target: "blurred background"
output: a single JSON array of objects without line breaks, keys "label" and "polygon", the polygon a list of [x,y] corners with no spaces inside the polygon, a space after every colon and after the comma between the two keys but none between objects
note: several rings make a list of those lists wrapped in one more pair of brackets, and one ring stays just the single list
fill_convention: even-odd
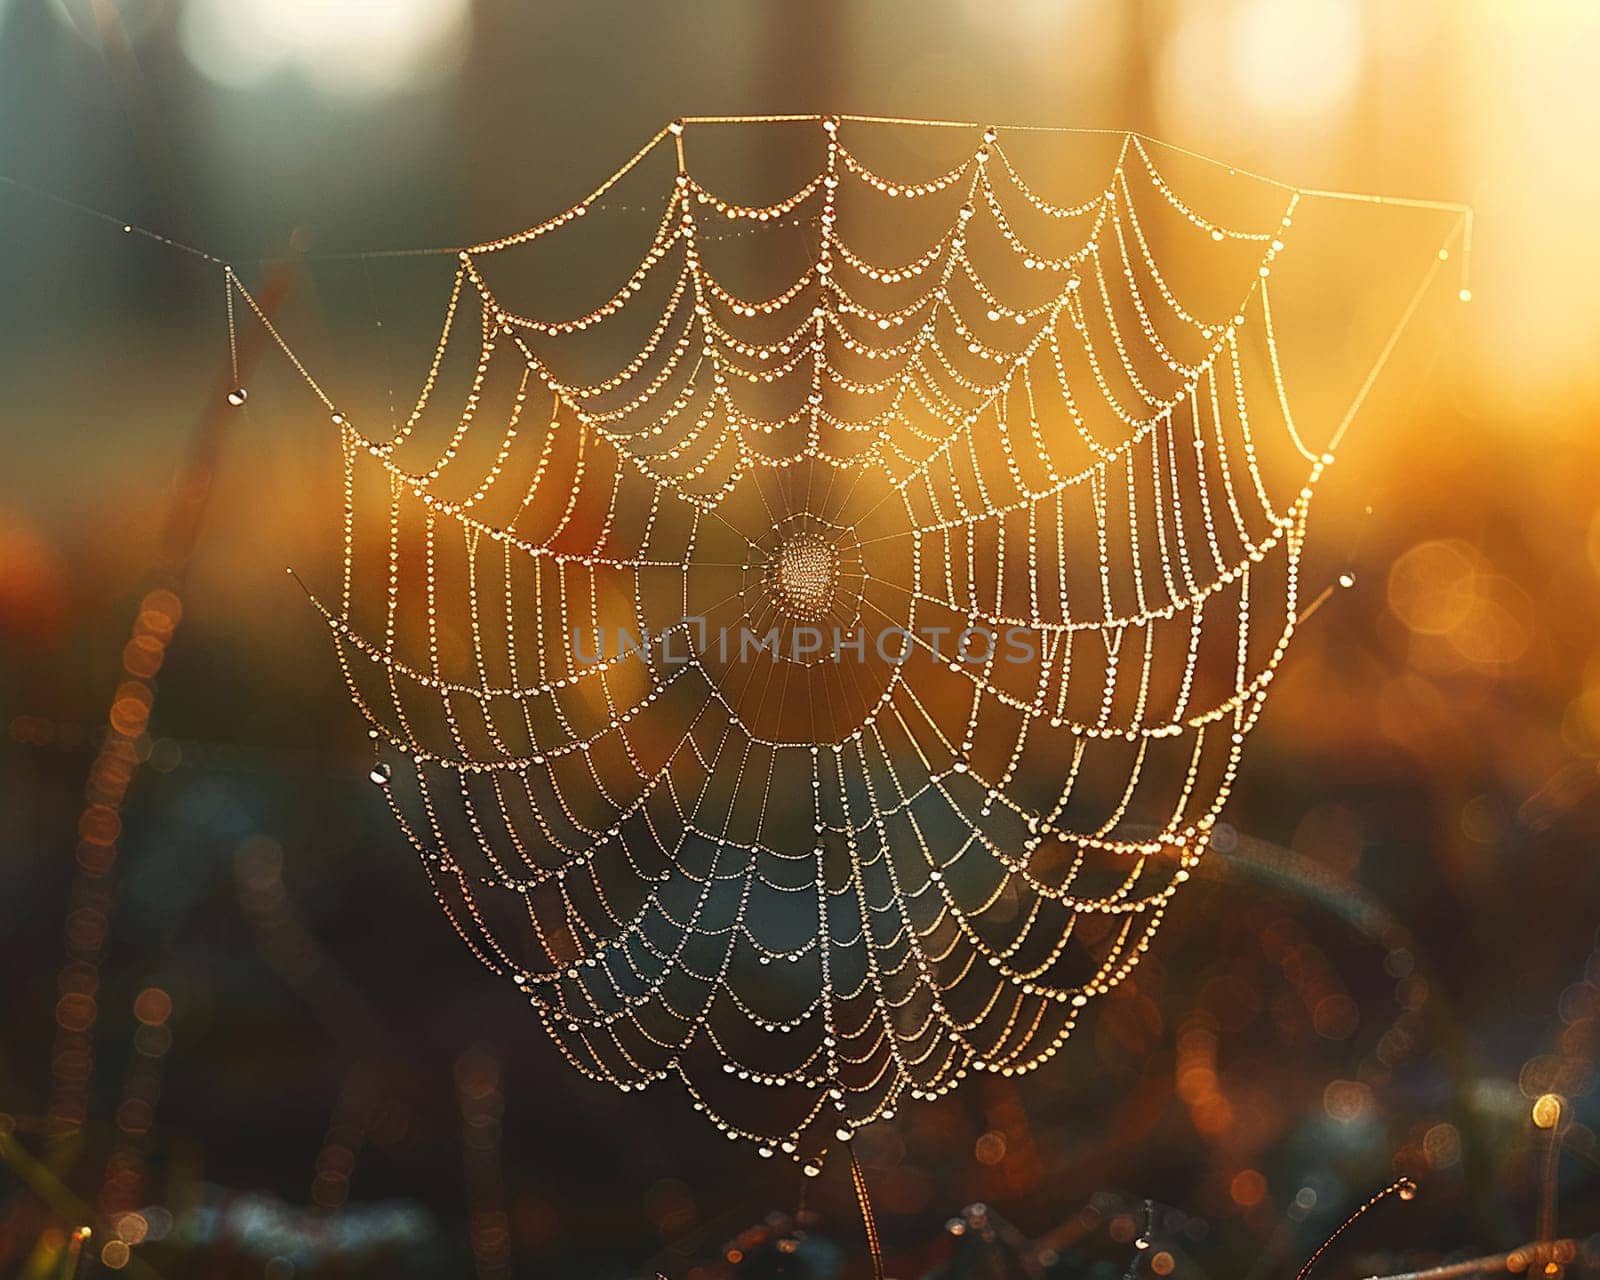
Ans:
[{"label": "blurred background", "polygon": [[[1446,273],[1400,343],[1317,502],[1313,583],[1344,581],[1300,637],[1248,752],[1227,830],[1143,964],[1049,1067],[1021,1081],[987,1078],[858,1139],[896,1275],[1288,1276],[1351,1208],[1402,1174],[1422,1189],[1373,1212],[1323,1265],[1328,1275],[1394,1273],[1570,1236],[1549,1274],[1600,1267],[1595,1077],[1600,1041],[1600,775],[1600,278],[1592,229],[1600,182],[1600,9],[1582,0],[1098,0],[622,3],[595,0],[0,0],[0,612],[0,1275],[587,1277],[866,1274],[853,1202],[837,1169],[814,1184],[728,1146],[670,1089],[620,1096],[569,1071],[507,988],[489,981],[448,928],[366,775],[370,757],[317,620],[283,566],[327,568],[335,554],[337,443],[280,359],[265,352],[246,414],[217,415],[228,364],[217,266],[121,229],[126,220],[235,261],[316,371],[357,395],[409,397],[450,269],[399,258],[377,269],[327,255],[471,241],[521,227],[574,202],[677,115],[825,111],[1137,129],[1295,184],[1473,202],[1478,212],[1470,304]],[[1331,308],[1309,340],[1333,351],[1388,330]],[[1340,273],[1389,284],[1393,261],[1355,252]]]}]

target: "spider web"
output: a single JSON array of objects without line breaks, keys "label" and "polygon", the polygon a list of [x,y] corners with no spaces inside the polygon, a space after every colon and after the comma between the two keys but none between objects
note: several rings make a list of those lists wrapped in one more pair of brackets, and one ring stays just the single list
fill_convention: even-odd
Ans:
[{"label": "spider web", "polygon": [[[963,148],[948,167],[911,181],[868,164],[851,123],[819,118],[819,168],[783,200],[733,204],[695,174],[682,124],[668,127],[590,197],[549,222],[461,251],[439,339],[416,406],[388,437],[372,438],[336,412],[344,459],[343,573],[337,601],[318,601],[351,693],[379,748],[378,781],[458,934],[487,967],[514,982],[571,1065],[627,1092],[673,1076],[723,1133],[807,1160],[911,1098],[938,1097],[977,1071],[1017,1075],[1055,1056],[1085,1007],[1130,974],[1209,839],[1300,613],[1298,575],[1312,489],[1333,456],[1307,446],[1292,414],[1273,325],[1271,267],[1292,241],[1299,191],[1263,183],[1239,225],[1214,221],[1180,197],[1138,135],[1110,134],[1103,181],[1073,201],[1040,195],[994,130],[945,132]],[[518,262],[615,210],[619,182],[644,180],[659,163],[653,236],[607,301],[561,320],[524,312]],[[800,654],[790,642],[804,626],[869,637],[857,652]],[[968,652],[972,635],[1015,630],[1029,652]],[[712,639],[745,630],[780,639],[771,652],[739,654]],[[585,656],[606,635],[660,639]],[[904,653],[886,654],[871,636],[900,635]]]}]

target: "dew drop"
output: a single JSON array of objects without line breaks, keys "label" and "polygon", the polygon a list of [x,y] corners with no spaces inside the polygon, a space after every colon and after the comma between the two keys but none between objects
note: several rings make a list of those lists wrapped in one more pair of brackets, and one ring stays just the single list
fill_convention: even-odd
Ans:
[{"label": "dew drop", "polygon": [[230,390],[227,394],[227,402],[234,407],[240,407],[244,405],[248,398],[248,390],[242,387],[237,387]]},{"label": "dew drop", "polygon": [[369,778],[375,785],[386,786],[389,782],[392,776],[391,766],[385,762],[377,762],[369,773]]}]

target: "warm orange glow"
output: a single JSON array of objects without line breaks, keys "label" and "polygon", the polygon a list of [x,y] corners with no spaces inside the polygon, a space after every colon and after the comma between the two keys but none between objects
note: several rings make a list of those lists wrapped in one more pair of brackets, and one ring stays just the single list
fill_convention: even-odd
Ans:
[{"label": "warm orange glow", "polygon": [[1265,1177],[1255,1169],[1244,1169],[1235,1175],[1230,1184],[1230,1194],[1235,1203],[1248,1209],[1262,1202],[1267,1192],[1267,1183]]},{"label": "warm orange glow", "polygon": [[1562,1112],[1562,1100],[1558,1095],[1546,1093],[1536,1100],[1532,1109],[1532,1119],[1535,1126],[1541,1129],[1554,1129],[1560,1121]]},{"label": "warm orange glow", "polygon": [[1000,1164],[1006,1157],[1006,1140],[1003,1134],[996,1131],[989,1131],[980,1136],[975,1143],[974,1154],[979,1163],[992,1166]]},{"label": "warm orange glow", "polygon": [[115,1225],[119,1238],[131,1246],[141,1243],[149,1233],[149,1223],[142,1213],[132,1212],[122,1215]]},{"label": "warm orange glow", "polygon": [[1358,1119],[1369,1113],[1373,1105],[1372,1091],[1368,1086],[1360,1082],[1348,1080],[1336,1080],[1329,1083],[1324,1090],[1323,1105],[1325,1113],[1332,1119],[1347,1123]]},{"label": "warm orange glow", "polygon": [[135,1000],[134,1011],[136,1018],[142,1023],[149,1026],[157,1026],[165,1023],[172,1013],[172,1001],[170,995],[162,988],[152,987],[142,991]]}]

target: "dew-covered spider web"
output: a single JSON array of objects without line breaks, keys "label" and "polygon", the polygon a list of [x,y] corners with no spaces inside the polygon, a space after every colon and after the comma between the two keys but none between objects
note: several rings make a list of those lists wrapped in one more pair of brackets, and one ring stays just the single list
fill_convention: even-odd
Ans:
[{"label": "dew-covered spider web", "polygon": [[[317,604],[379,753],[374,772],[455,930],[488,968],[515,984],[562,1054],[580,1072],[628,1091],[675,1078],[724,1133],[808,1161],[906,1100],[940,1096],[976,1072],[1025,1073],[1057,1054],[1085,1008],[1130,974],[1209,840],[1304,604],[1299,578],[1309,504],[1346,422],[1297,420],[1273,322],[1273,265],[1291,252],[1306,191],[1241,177],[1223,214],[1178,191],[1149,139],[1109,133],[1093,170],[1021,163],[1021,131],[931,128],[948,163],[889,171],[867,154],[876,122],[815,118],[745,123],[751,131],[809,129],[815,172],[782,200],[743,206],[697,167],[697,146],[718,121],[669,126],[584,202],[528,230],[461,250],[436,350],[413,411],[377,435],[335,411],[345,464],[342,585]],[[580,253],[600,303],[541,306],[543,265]],[[626,233],[584,240],[604,219],[644,228],[623,256]]]}]

